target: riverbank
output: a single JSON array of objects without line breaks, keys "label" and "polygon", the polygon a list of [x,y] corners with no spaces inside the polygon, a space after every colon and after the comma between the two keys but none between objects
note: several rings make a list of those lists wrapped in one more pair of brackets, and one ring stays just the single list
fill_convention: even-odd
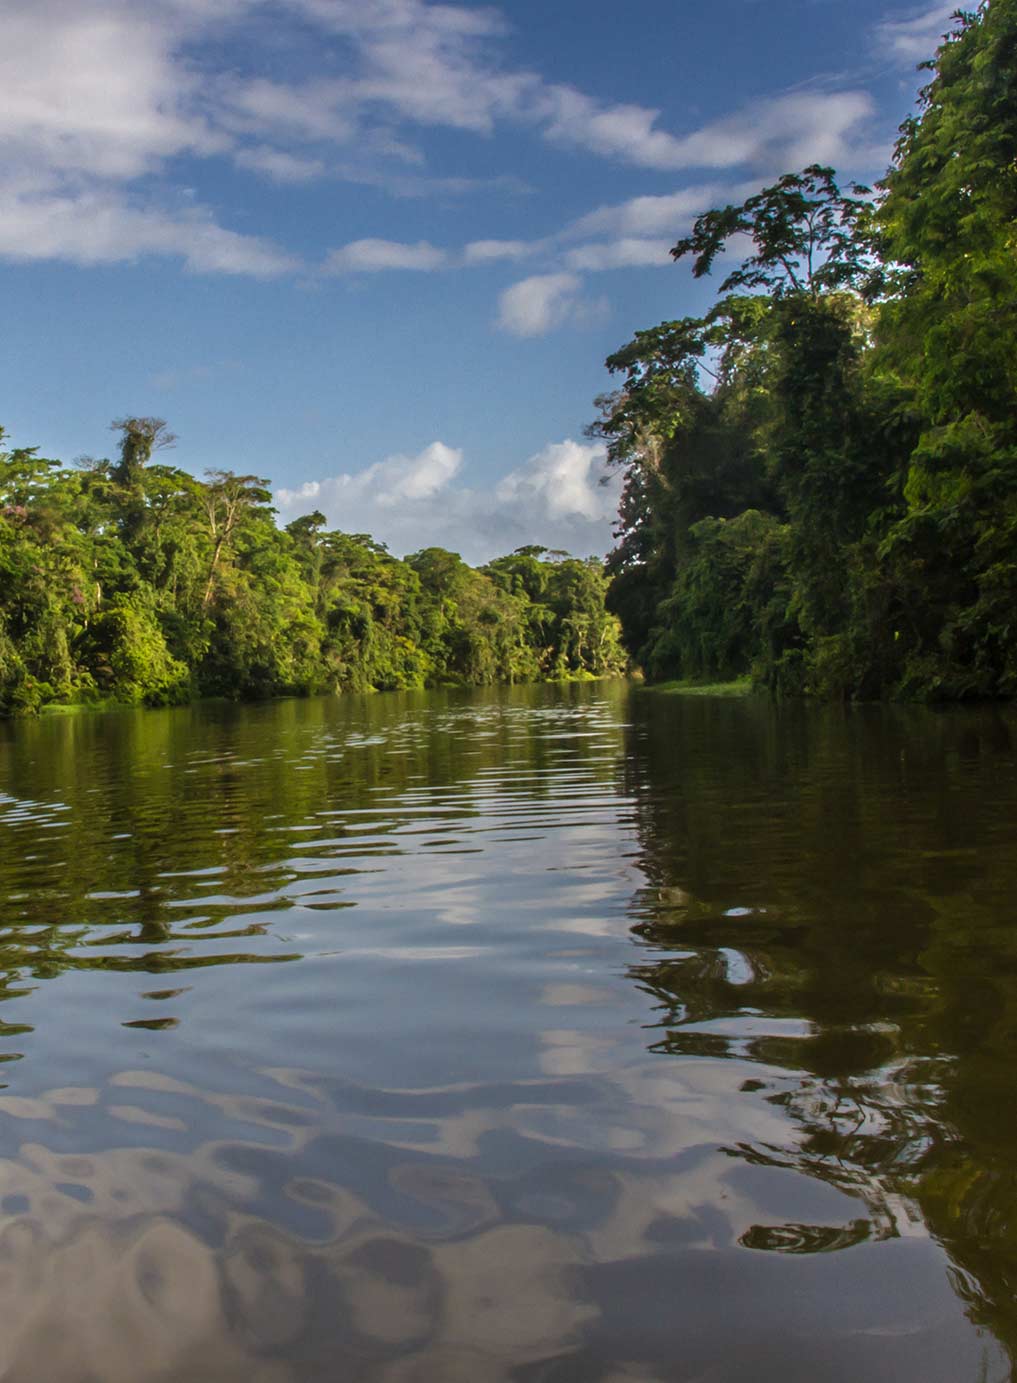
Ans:
[{"label": "riverbank", "polygon": [[[581,670],[556,677],[475,684],[451,681],[412,686],[382,687],[344,687],[331,692],[307,691],[286,691],[274,695],[252,696],[197,695],[169,702],[118,699],[113,696],[92,698],[75,702],[47,702],[36,707],[7,711],[0,707],[0,723],[51,718],[63,718],[123,711],[155,710],[220,705],[252,706],[284,701],[305,701],[321,696],[336,698],[374,696],[392,692],[412,692],[423,694],[430,692],[480,690],[487,688],[560,687],[622,681],[642,686],[641,678],[633,675],[625,677],[614,674],[597,675]],[[703,687],[702,692],[709,692],[711,688]]]},{"label": "riverbank", "polygon": [[703,696],[746,697],[757,691],[749,677],[722,682],[700,682],[692,680],[678,680],[652,684],[642,683],[640,689],[657,694],[692,697]]}]

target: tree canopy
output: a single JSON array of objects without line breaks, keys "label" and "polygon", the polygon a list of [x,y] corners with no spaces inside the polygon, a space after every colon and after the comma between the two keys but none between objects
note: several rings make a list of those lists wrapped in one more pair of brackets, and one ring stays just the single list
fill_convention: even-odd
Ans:
[{"label": "tree canopy", "polygon": [[[367,535],[331,531],[317,510],[278,528],[265,478],[215,468],[202,480],[152,458],[174,440],[162,419],[127,417],[112,425],[120,435],[119,457],[66,468],[29,448],[7,449],[0,429],[0,714],[31,713],[47,705],[101,701],[170,705],[203,695],[250,698],[329,691],[409,688],[448,683],[488,683],[619,674],[626,669],[617,620],[605,608],[607,579],[600,561],[555,560],[541,548],[473,570],[455,554],[433,547],[402,562]],[[515,562],[537,570],[517,580]]]},{"label": "tree canopy", "polygon": [[622,387],[601,400],[594,431],[625,478],[609,602],[621,618],[627,647],[652,677],[748,675],[779,691],[834,696],[1012,696],[1017,683],[1017,259],[1017,0],[987,0],[974,12],[960,12],[933,61],[916,113],[903,124],[892,165],[879,187],[841,186],[833,169],[816,165],[785,176],[739,204],[704,213],[671,253],[699,278],[739,249],[711,312],[640,332],[606,361]]}]

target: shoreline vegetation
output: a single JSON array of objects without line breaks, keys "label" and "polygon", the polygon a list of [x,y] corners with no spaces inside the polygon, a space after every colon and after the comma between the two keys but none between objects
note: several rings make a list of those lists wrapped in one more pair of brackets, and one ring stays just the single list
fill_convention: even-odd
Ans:
[{"label": "shoreline vegetation", "polygon": [[[587,674],[570,674],[533,679],[525,682],[469,683],[445,681],[410,687],[366,688],[356,691],[350,688],[329,692],[284,691],[270,696],[243,699],[219,695],[197,696],[182,701],[162,702],[117,700],[112,696],[103,696],[92,700],[72,702],[46,702],[31,715],[35,719],[63,719],[120,712],[132,712],[140,710],[196,708],[215,706],[255,705],[291,700],[305,700],[312,696],[375,696],[388,692],[413,692],[448,691],[466,687],[489,686],[511,687],[532,686],[570,686],[622,681],[628,684],[641,685],[623,672],[599,675]],[[745,692],[737,690],[742,684],[734,683],[688,689],[691,695],[747,695],[752,688],[746,683]],[[666,691],[673,689],[667,684],[651,684],[646,689]],[[0,720],[14,718],[0,714]]]},{"label": "shoreline vegetation", "polygon": [[745,697],[758,693],[760,689],[755,685],[749,676],[722,682],[701,682],[690,680],[681,680],[652,683],[642,683],[640,689],[654,694],[689,697],[725,697],[734,698]]},{"label": "shoreline vegetation", "polygon": [[703,317],[667,321],[639,333],[605,362],[622,386],[599,399],[600,417],[591,428],[623,476],[619,543],[608,558],[610,607],[621,617],[626,647],[649,681],[722,682],[747,675],[776,694],[837,699],[959,700],[1014,697],[1017,682],[1017,0],[990,0],[957,14],[928,72],[915,115],[903,123],[890,169],[876,189],[838,183],[835,170],[817,165],[785,176],[742,203],[705,212],[671,253],[699,278],[722,267],[717,302]]},{"label": "shoreline vegetation", "polygon": [[710,312],[644,329],[605,362],[623,383],[597,401],[599,418],[590,428],[624,477],[616,545],[604,563],[530,545],[473,570],[457,554],[432,546],[399,560],[368,535],[329,531],[319,511],[277,528],[266,479],[216,469],[202,481],[158,458],[174,440],[161,418],[123,417],[116,460],[83,458],[70,470],[28,448],[0,449],[0,716],[88,704],[178,704],[194,700],[595,678],[637,670],[665,693],[741,695],[752,686],[780,695],[857,700],[1012,699],[1017,686],[1017,0],[986,0],[975,11],[958,11],[933,63],[915,115],[902,124],[891,168],[876,189],[839,184],[834,169],[813,164],[736,205],[705,212],[671,252],[701,278],[721,262],[729,269]]},{"label": "shoreline vegetation", "polygon": [[0,715],[17,716],[84,706],[175,705],[211,697],[248,701],[288,695],[596,678],[623,674],[627,666],[618,621],[605,606],[607,581],[603,561],[530,546],[474,570],[453,553],[431,546],[400,560],[367,535],[330,531],[318,511],[277,527],[265,479],[213,471],[202,481],[154,458],[174,441],[160,418],[127,417],[113,424],[120,437],[118,460],[87,459],[68,469],[28,448],[0,452]]}]

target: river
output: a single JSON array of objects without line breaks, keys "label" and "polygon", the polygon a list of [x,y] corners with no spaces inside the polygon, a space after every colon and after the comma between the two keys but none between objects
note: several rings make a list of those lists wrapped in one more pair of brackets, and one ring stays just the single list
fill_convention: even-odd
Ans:
[{"label": "river", "polygon": [[681,697],[610,684],[384,695],[44,718],[0,725],[0,1374],[5,1383],[759,1383],[1003,1383],[1017,1354],[1017,716],[1011,710],[777,706],[762,698]]}]

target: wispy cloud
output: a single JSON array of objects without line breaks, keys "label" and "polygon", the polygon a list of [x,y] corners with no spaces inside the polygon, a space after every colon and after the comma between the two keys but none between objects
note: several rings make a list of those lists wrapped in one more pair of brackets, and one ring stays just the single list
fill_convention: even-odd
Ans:
[{"label": "wispy cloud", "polygon": [[[222,226],[211,207],[198,205],[178,182],[180,158],[227,159],[258,177],[289,186],[341,177],[411,195],[464,191],[492,181],[432,176],[416,141],[423,129],[449,129],[482,137],[503,126],[643,169],[741,169],[746,177],[815,161],[849,163],[873,111],[864,91],[793,91],[683,134],[666,130],[657,111],[634,103],[610,104],[505,61],[508,24],[496,9],[403,0],[143,0],[4,0],[0,19],[0,254],[19,259],[62,258],[81,264],[114,262],[146,255],[177,255],[194,271],[273,275],[297,269],[297,258],[259,235]],[[569,270],[652,261],[651,240],[669,233],[698,188],[665,199],[642,198],[613,211],[603,207],[572,229],[572,241],[598,240],[600,246],[548,261],[555,271],[514,286],[503,314],[505,322],[562,320]],[[548,242],[479,240],[452,252],[420,240],[406,244],[382,239],[355,241],[331,254],[328,272],[469,266],[519,260],[547,251]],[[300,77],[257,69],[257,44],[267,25],[315,34],[317,55]],[[883,26],[884,41],[901,54],[943,20],[940,9]],[[214,68],[206,55],[247,21],[248,67]]]},{"label": "wispy cloud", "polygon": [[664,169],[688,166],[683,157],[684,141],[657,127],[660,112],[635,105],[620,105],[604,108],[592,98],[571,87],[556,86],[543,93],[543,105],[547,119],[545,135],[550,141],[581,148],[642,167]]},{"label": "wispy cloud", "polygon": [[758,186],[756,180],[738,185],[697,184],[670,194],[642,196],[597,208],[565,227],[558,237],[564,267],[573,272],[670,265],[670,247],[696,217],[713,206],[721,205],[746,195]]},{"label": "wispy cloud", "polygon": [[731,188],[722,184],[698,184],[666,195],[639,196],[619,203],[600,206],[564,228],[563,238],[572,240],[602,235],[647,237],[659,234],[674,236],[679,229],[705,210],[728,200],[734,195]]},{"label": "wispy cloud", "polygon": [[415,173],[389,167],[364,164],[362,160],[346,160],[333,165],[328,172],[337,179],[357,185],[377,188],[395,197],[411,199],[430,198],[458,198],[477,193],[499,193],[512,198],[531,195],[535,189],[524,179],[512,174],[491,175],[487,177],[445,176],[424,172]]},{"label": "wispy cloud", "polygon": [[126,1],[80,0],[70,7],[61,0],[7,0],[0,13],[0,147],[0,256],[23,260],[58,258],[85,265],[132,260],[144,255],[177,255],[195,272],[269,276],[295,269],[297,260],[261,237],[242,234],[219,225],[212,211],[193,202],[180,190],[157,199],[136,189],[139,180],[159,173],[170,159],[183,155],[214,156],[230,149],[230,136],[202,113],[197,75],[178,60],[177,49],[196,24],[203,30],[217,18],[214,5],[195,0],[152,7]]},{"label": "wispy cloud", "polygon": [[326,258],[323,268],[325,273],[338,274],[400,270],[430,271],[466,267],[481,267],[504,262],[518,262],[548,249],[551,241],[524,241],[486,240],[471,242],[461,249],[445,249],[424,241],[410,243],[368,238],[333,249]]},{"label": "wispy cloud", "polygon": [[[497,324],[501,330],[522,337],[536,337],[567,324],[588,319],[598,306],[583,300],[580,273],[670,265],[669,249],[697,216],[711,207],[743,199],[777,170],[851,158],[857,165],[879,161],[885,153],[861,142],[874,106],[867,93],[798,91],[767,100],[726,119],[705,125],[670,148],[670,158],[679,164],[704,165],[739,173],[734,181],[699,182],[669,194],[646,195],[599,207],[563,227],[558,233],[534,241],[490,240],[472,242],[460,250],[425,245],[420,268],[473,267],[541,258],[547,269],[513,283],[500,294]],[[405,267],[395,254],[391,266],[382,258],[370,268]],[[341,251],[345,268],[360,267],[348,262]]]},{"label": "wispy cloud", "polygon": [[447,252],[424,241],[411,244],[367,237],[331,251],[325,263],[325,272],[336,274],[355,272],[376,272],[390,270],[430,271],[444,267],[448,261]]},{"label": "wispy cloud", "polygon": [[940,1],[930,7],[913,13],[905,19],[886,19],[877,26],[876,38],[879,49],[901,63],[914,64],[933,58],[944,36],[953,29],[952,18],[958,7],[954,0]]},{"label": "wispy cloud", "polygon": [[503,261],[517,262],[538,253],[542,247],[541,242],[530,242],[518,240],[504,240],[490,239],[468,243],[463,252],[463,262],[468,265],[488,264]]},{"label": "wispy cloud", "polygon": [[591,98],[567,88],[555,88],[551,94],[552,115],[546,131],[550,139],[621,159],[639,166],[664,170],[749,167],[767,172],[801,166],[813,161],[842,161],[862,125],[873,115],[873,101],[862,91],[822,92],[799,91],[761,102],[683,136],[675,136],[657,128],[658,112],[635,106],[599,108]]},{"label": "wispy cloud", "polygon": [[238,150],[235,155],[237,166],[253,171],[281,184],[297,184],[315,181],[327,173],[327,165],[320,159],[302,157],[266,146],[256,146]]},{"label": "wispy cloud", "polygon": [[284,83],[257,77],[244,79],[235,78],[219,84],[217,93],[217,120],[234,135],[270,133],[280,139],[288,138],[301,141],[320,140],[344,145],[354,137],[356,126],[342,108],[347,102],[348,86],[343,82],[315,80],[298,83]]},{"label": "wispy cloud", "polygon": [[297,270],[299,261],[264,239],[243,235],[218,225],[209,210],[200,207],[166,208],[134,204],[118,189],[55,191],[47,187],[10,181],[3,188],[0,215],[0,256],[21,261],[61,259],[84,266],[132,261],[147,255],[178,256],[191,272],[232,274],[269,278]]},{"label": "wispy cloud", "polygon": [[657,267],[671,263],[669,252],[674,238],[654,240],[632,237],[623,237],[610,241],[590,244],[568,250],[563,259],[570,270],[598,271],[611,269],[639,267]]}]

